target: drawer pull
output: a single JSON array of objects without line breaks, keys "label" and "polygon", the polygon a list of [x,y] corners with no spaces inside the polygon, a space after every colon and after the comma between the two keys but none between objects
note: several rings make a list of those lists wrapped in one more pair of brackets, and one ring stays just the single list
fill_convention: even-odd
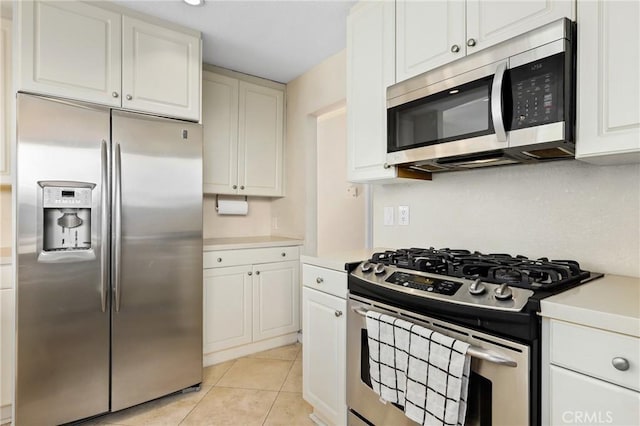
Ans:
[{"label": "drawer pull", "polygon": [[621,371],[625,371],[629,369],[629,363],[627,359],[620,357],[616,357],[612,359],[612,364],[617,370]]},{"label": "drawer pull", "polygon": [[220,258],[217,258],[217,262],[220,262],[218,263],[222,262],[222,258],[218,257]]},{"label": "drawer pull", "polygon": [[319,277],[316,278],[316,283],[319,284],[323,283],[324,279],[323,281],[323,278]]},{"label": "drawer pull", "polygon": [[338,310],[336,310],[334,314],[335,314],[336,317],[338,317],[342,316],[343,312]]},{"label": "drawer pull", "polygon": [[281,255],[282,257],[286,257],[286,253],[284,252],[282,252]]}]

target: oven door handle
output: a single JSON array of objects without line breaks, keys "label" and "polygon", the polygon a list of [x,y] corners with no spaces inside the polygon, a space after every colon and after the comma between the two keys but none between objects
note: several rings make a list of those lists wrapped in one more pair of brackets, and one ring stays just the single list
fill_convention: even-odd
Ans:
[{"label": "oven door handle", "polygon": [[[467,350],[467,354],[472,357],[500,365],[511,367],[517,367],[517,362],[510,358],[502,354],[471,345]],[[368,311],[359,307],[352,307],[352,311],[361,316],[366,317]],[[391,315],[392,316],[407,321],[407,319]]]}]

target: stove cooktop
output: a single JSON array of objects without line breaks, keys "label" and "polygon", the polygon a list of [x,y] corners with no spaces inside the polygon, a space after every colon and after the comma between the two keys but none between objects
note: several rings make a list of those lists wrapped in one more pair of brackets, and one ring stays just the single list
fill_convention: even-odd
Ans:
[{"label": "stove cooktop", "polygon": [[455,249],[411,248],[374,253],[370,260],[362,262],[350,274],[366,283],[414,296],[478,308],[486,308],[502,311],[521,311],[530,299],[546,297],[590,280],[597,276],[581,269],[578,262],[570,260],[529,259],[523,256],[513,256],[506,254],[486,254]]}]

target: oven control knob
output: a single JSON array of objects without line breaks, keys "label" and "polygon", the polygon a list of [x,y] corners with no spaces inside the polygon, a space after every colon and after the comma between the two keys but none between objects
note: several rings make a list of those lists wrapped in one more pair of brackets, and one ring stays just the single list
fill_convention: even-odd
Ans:
[{"label": "oven control knob", "polygon": [[384,264],[377,264],[374,269],[374,273],[377,275],[383,274],[385,272],[385,268],[386,269]]},{"label": "oven control knob", "polygon": [[475,295],[479,295],[483,294],[486,290],[486,286],[482,283],[481,279],[478,278],[470,285],[468,290],[470,294]]},{"label": "oven control knob", "polygon": [[373,270],[373,266],[375,266],[370,262],[364,262],[361,266],[361,271],[365,273],[371,272]]},{"label": "oven control knob", "polygon": [[508,283],[504,283],[494,290],[494,295],[496,299],[501,300],[507,300],[512,299],[513,294],[511,288],[506,284]]}]

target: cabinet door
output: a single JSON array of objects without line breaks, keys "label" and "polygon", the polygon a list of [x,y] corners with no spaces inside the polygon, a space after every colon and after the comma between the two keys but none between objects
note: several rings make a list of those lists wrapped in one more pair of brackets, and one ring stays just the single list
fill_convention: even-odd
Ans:
[{"label": "cabinet door", "polygon": [[196,36],[156,25],[130,17],[123,16],[122,51],[122,89],[123,95],[122,104],[124,108],[197,121],[200,117],[200,89],[201,71],[200,38]]},{"label": "cabinet door", "polygon": [[203,136],[203,164],[204,170],[203,183],[204,193],[229,194],[237,194],[238,164],[238,80],[232,78],[204,71],[203,76],[203,97],[202,114]]},{"label": "cabinet door", "polygon": [[528,0],[522,1],[466,0],[467,12],[467,30],[466,37],[467,55],[524,33],[561,18],[566,17],[575,21],[575,2],[570,0]]},{"label": "cabinet door", "polygon": [[117,107],[121,105],[120,99],[121,77],[121,15],[83,2],[73,1],[56,1],[25,0],[16,3],[19,27],[20,69],[18,89],[31,92],[93,102]]},{"label": "cabinet door", "polygon": [[465,2],[458,0],[418,1],[412,0],[397,0],[396,5],[396,59],[396,73],[397,81],[402,81],[439,66],[465,56]]},{"label": "cabinet door", "polygon": [[552,365],[550,369],[550,419],[549,424],[555,425],[568,424],[599,424],[622,425],[640,425],[640,393],[583,375]]},{"label": "cabinet door", "polygon": [[2,416],[0,419],[4,419],[5,414],[11,414],[10,406],[13,402],[14,372],[13,374],[14,344],[14,289],[1,289],[0,292],[0,413]]},{"label": "cabinet door", "polygon": [[303,397],[332,424],[339,425],[346,424],[346,314],[347,304],[345,300],[328,294],[304,287],[302,300],[303,306]]},{"label": "cabinet door", "polygon": [[254,277],[253,286],[253,340],[257,341],[299,331],[299,262],[291,262],[279,262],[254,265],[253,270]]},{"label": "cabinet door", "polygon": [[356,182],[363,182],[396,178],[396,169],[392,167],[385,168],[387,140],[386,117],[386,88],[395,83],[395,27],[394,20],[395,14],[394,3],[389,1],[382,2],[362,2],[353,8],[347,19],[347,146],[348,180]]},{"label": "cabinet door", "polygon": [[0,22],[0,103],[2,106],[2,112],[0,112],[0,184],[11,184],[11,153],[13,105],[12,86],[12,67],[11,44],[11,32],[12,26],[11,21],[3,19]]},{"label": "cabinet door", "polygon": [[602,164],[618,164],[640,162],[640,80],[640,3],[636,1],[616,2],[601,0],[599,1],[583,1],[578,3],[578,103],[576,157],[581,160]]},{"label": "cabinet door", "polygon": [[204,322],[203,326],[204,336],[203,346],[204,354],[252,342],[252,270],[250,265],[233,267],[210,269],[204,269],[204,301],[203,314]]},{"label": "cabinet door", "polygon": [[239,84],[239,183],[239,194],[243,195],[282,196],[283,130],[284,92],[282,91],[242,81]]}]

